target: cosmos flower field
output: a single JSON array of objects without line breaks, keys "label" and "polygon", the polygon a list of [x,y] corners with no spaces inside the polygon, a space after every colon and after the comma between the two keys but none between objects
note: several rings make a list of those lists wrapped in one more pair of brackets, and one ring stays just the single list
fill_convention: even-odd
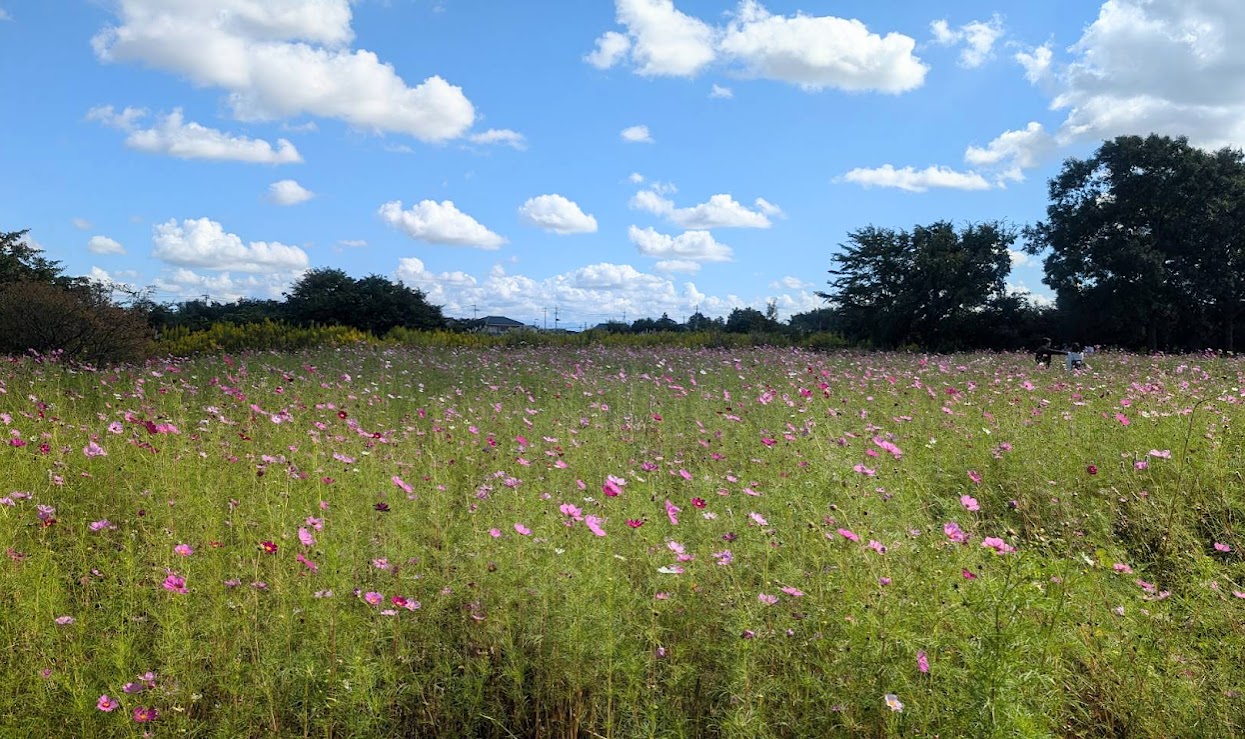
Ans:
[{"label": "cosmos flower field", "polygon": [[1215,358],[1097,354],[1087,370],[1036,369],[1028,355],[823,354],[787,349],[694,350],[593,348],[445,349],[377,348],[218,356],[95,371],[22,358],[0,364],[0,693],[0,737],[810,737],[814,736],[1227,737],[1245,735],[1245,479],[1245,383],[1240,362]]}]

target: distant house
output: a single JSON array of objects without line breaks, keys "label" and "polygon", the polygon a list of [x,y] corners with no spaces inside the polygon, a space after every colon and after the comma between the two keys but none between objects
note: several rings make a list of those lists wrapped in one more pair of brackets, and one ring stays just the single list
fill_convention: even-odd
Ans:
[{"label": "distant house", "polygon": [[487,316],[479,320],[477,331],[487,334],[496,335],[507,333],[512,331],[529,329],[529,327],[518,321],[502,316]]}]

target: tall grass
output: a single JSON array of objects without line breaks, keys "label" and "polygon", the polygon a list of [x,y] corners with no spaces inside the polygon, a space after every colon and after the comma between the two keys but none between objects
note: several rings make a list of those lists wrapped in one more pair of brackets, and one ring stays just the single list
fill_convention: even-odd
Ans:
[{"label": "tall grass", "polygon": [[[19,359],[0,366],[1,487],[0,640],[0,736],[236,736],[737,737],[884,736],[1234,737],[1245,733],[1241,665],[1245,655],[1240,365],[1224,360],[1101,355],[1082,373],[1034,369],[1026,356],[821,355],[792,349],[599,347],[368,347],[358,343],[300,353],[212,356],[91,372]],[[135,721],[138,708],[156,708],[154,722]]]}]

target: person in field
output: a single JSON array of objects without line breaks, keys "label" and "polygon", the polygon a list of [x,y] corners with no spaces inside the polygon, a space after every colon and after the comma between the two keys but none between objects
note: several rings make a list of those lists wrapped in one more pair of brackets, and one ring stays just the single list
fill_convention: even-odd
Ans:
[{"label": "person in field", "polygon": [[1067,352],[1063,350],[1054,348],[1050,338],[1047,337],[1043,339],[1043,344],[1037,350],[1035,354],[1035,360],[1038,365],[1049,367],[1051,363],[1053,355],[1057,354],[1066,356]]}]

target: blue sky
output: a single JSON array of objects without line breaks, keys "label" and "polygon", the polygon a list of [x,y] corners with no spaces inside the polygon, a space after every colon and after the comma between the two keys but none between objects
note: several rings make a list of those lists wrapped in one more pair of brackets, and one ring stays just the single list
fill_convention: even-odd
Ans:
[{"label": "blue sky", "polygon": [[[1214,147],[1245,142],[1244,52],[1228,41],[1245,30],[1245,8],[1216,0],[1053,0],[1045,2],[712,2],[708,0],[528,0],[0,0],[0,166],[0,230],[24,230],[69,272],[154,288],[156,299],[277,297],[307,268],[338,267],[358,277],[375,272],[421,288],[451,316],[502,314],[530,323],[571,326],[666,313],[679,321],[698,308],[710,317],[776,299],[782,317],[819,306],[832,254],[852,230],[870,225],[905,228],[938,220],[1031,223],[1044,214],[1047,181],[1068,156],[1088,156],[1105,137],[1158,131]],[[1045,295],[1039,265],[1018,254],[1011,279],[1015,289]]]}]

